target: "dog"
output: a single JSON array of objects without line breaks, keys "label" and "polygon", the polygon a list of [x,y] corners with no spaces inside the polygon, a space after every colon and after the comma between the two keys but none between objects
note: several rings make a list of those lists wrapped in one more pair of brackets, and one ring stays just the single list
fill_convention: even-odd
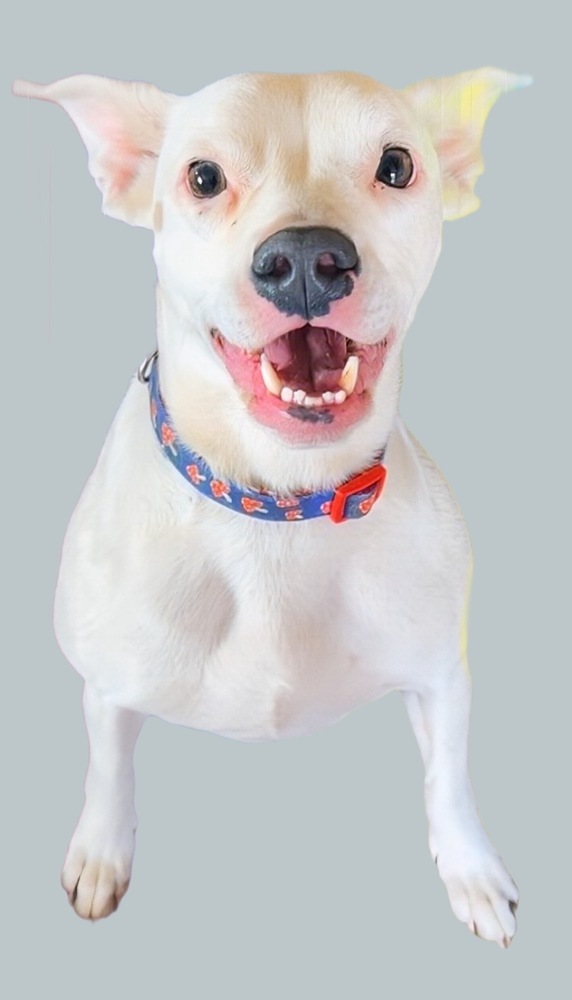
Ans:
[{"label": "dog", "polygon": [[501,93],[529,84],[529,78],[489,68],[393,90],[353,72],[306,75],[246,74],[224,79],[189,97],[173,96],[150,85],[82,75],[43,85],[16,81],[15,94],[55,102],[64,108],[80,131],[106,215],[154,230],[158,309],[157,348],[134,376],[66,534],[56,595],[55,628],[63,652],[84,679],[84,710],[90,745],[85,804],[67,852],[61,882],[79,916],[95,920],[113,913],[129,885],[135,841],[133,750],[148,715],[241,740],[266,741],[310,734],[387,692],[401,690],[424,763],[430,850],[456,916],[477,935],[507,948],[516,930],[517,888],[480,824],[467,770],[470,681],[466,657],[466,611],[471,571],[471,549],[461,513],[445,479],[398,417],[402,342],[440,253],[442,220],[463,217],[480,204],[473,188],[482,168],[480,140],[487,113]]}]

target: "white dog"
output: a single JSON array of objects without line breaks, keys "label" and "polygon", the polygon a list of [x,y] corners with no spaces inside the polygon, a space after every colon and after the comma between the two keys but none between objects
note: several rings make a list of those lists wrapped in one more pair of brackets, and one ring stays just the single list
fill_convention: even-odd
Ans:
[{"label": "white dog", "polygon": [[403,338],[438,259],[443,218],[461,217],[479,206],[473,187],[481,170],[480,139],[486,115],[500,93],[530,81],[492,68],[416,85],[398,93],[355,74],[238,75],[182,99],[146,85],[80,75],[45,86],[17,81],[15,93],[60,103],[79,127],[107,214],[154,230],[158,286],[158,352],[145,361],[126,395],[66,536],[56,601],[56,631],[63,651],[85,680],[85,715],[91,750],[84,807],[61,873],[63,885],[78,915],[95,920],[112,912],[129,886],[136,824],[132,751],[147,715],[251,742],[300,736],[336,722],[352,709],[397,688],[403,695],[425,765],[430,847],[456,915],[480,936],[506,947],[514,934],[517,889],[479,822],[467,771],[470,682],[466,659],[465,619],[471,568],[470,546],[460,512],[445,480],[397,416]]}]

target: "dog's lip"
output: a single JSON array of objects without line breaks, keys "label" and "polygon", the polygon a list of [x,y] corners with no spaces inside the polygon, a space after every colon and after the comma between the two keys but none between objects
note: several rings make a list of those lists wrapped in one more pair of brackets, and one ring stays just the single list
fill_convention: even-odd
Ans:
[{"label": "dog's lip", "polygon": [[248,364],[257,366],[264,386],[271,395],[281,397],[284,402],[304,402],[306,406],[342,405],[358,386],[360,364],[365,346],[333,328],[306,323],[277,334],[255,350],[242,348],[228,340],[217,327],[210,330],[218,352],[230,373],[243,389],[248,381]]},{"label": "dog's lip", "polygon": [[288,328],[267,339],[258,346],[247,348],[241,347],[226,337],[218,327],[211,327],[209,333],[218,353],[222,355],[225,349],[237,351],[256,362],[270,345],[274,344],[287,334],[296,332],[306,327],[317,329],[328,329],[333,333],[343,337],[346,342],[346,354],[359,354],[366,351],[386,346],[394,339],[392,330],[372,343],[358,340],[354,337],[350,337],[335,328],[327,328],[319,324],[310,322],[298,328]]},{"label": "dog's lip", "polygon": [[[271,336],[263,338],[258,346],[247,348],[242,348],[246,354],[250,354],[254,357],[259,355],[271,344],[279,340],[287,334],[304,330],[305,328],[320,329],[326,329],[324,323],[320,323],[311,320],[301,323],[297,327],[288,326],[280,329]],[[215,341],[220,340],[234,347],[238,347],[224,335],[219,327],[214,326],[210,328],[210,335]],[[332,327],[326,327],[342,337],[350,344],[357,344],[359,347],[359,343],[336,328]]]},{"label": "dog's lip", "polygon": [[[250,413],[257,421],[278,432],[281,438],[293,445],[313,445],[336,440],[370,413],[373,397],[373,392],[395,337],[395,331],[391,328],[377,343],[369,344],[344,336],[344,344],[338,344],[339,353],[336,364],[344,354],[343,369],[336,368],[324,377],[336,379],[337,391],[326,390],[320,397],[315,389],[307,392],[300,388],[294,391],[294,382],[283,381],[288,378],[282,367],[279,374],[265,357],[265,350],[280,337],[270,338],[255,350],[242,348],[225,338],[219,329],[214,327],[210,330],[215,349]],[[347,391],[339,386],[337,379],[340,374]]]},{"label": "dog's lip", "polygon": [[306,329],[327,330],[338,337],[342,337],[346,343],[346,357],[352,354],[357,354],[370,348],[382,345],[387,338],[382,338],[373,344],[368,344],[357,340],[332,327],[325,326],[311,321],[298,327],[288,328],[277,333],[273,336],[264,340],[259,346],[247,348],[241,347],[225,337],[219,327],[210,327],[210,335],[220,356],[224,358],[225,350],[238,351],[246,357],[258,362],[267,349],[289,334],[295,334]]},{"label": "dog's lip", "polygon": [[255,349],[241,347],[224,337],[219,328],[210,328],[216,350],[229,373],[239,388],[250,396],[268,394],[288,403],[302,403],[306,406],[319,407],[344,404],[352,394],[360,395],[372,388],[383,367],[393,336],[392,330],[373,344],[358,341],[330,328],[306,324],[274,337]]}]

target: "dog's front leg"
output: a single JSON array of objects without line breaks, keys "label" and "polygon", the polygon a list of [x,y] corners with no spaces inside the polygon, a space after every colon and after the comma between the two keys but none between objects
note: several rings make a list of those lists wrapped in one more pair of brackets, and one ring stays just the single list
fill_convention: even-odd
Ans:
[{"label": "dog's front leg", "polygon": [[85,786],[85,804],[69,846],[62,874],[62,884],[75,911],[82,917],[94,920],[107,916],[115,910],[128,887],[134,851],[136,820],[134,793],[133,751],[145,716],[107,703],[86,683],[84,691],[84,712],[90,747],[90,757]]},{"label": "dog's front leg", "polygon": [[467,769],[467,752],[471,689],[468,673],[464,665],[458,664],[449,676],[436,684],[423,690],[404,693],[405,702],[425,766],[425,796],[429,827],[429,847],[447,889],[453,913],[477,935],[507,947],[516,930],[515,911],[518,899],[518,890],[482,827],[479,819]]}]

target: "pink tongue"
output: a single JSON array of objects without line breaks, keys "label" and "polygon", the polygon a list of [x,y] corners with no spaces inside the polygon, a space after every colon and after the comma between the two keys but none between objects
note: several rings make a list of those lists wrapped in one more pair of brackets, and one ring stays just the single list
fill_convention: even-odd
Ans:
[{"label": "pink tongue", "polygon": [[347,357],[347,341],[342,335],[333,330],[307,326],[289,332],[266,346],[264,352],[280,376],[284,383],[294,388],[300,388],[308,392],[334,391],[338,388],[340,379]]}]

